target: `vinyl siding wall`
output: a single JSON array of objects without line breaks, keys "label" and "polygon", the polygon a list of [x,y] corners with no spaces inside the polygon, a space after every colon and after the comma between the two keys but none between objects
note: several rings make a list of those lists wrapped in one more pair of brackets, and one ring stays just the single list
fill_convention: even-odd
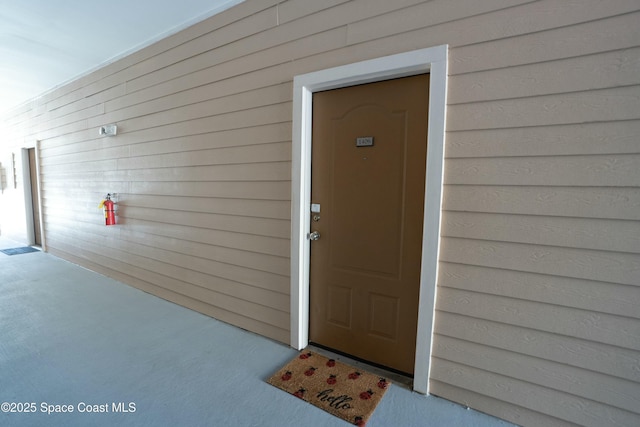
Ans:
[{"label": "vinyl siding wall", "polygon": [[[627,426],[640,424],[640,46],[640,5],[637,0],[598,1],[520,0],[353,0],[250,0],[43,96],[6,117],[2,151],[39,140],[46,248],[54,254],[235,325],[286,343],[289,339],[289,300],[292,80],[295,75],[405,51],[444,44],[450,46],[442,237],[430,392],[525,426],[561,425]],[[106,192],[119,193],[119,226],[105,227],[97,204]],[[118,123],[117,137],[98,137],[99,125]],[[0,196],[6,206],[12,199],[10,190]]]}]

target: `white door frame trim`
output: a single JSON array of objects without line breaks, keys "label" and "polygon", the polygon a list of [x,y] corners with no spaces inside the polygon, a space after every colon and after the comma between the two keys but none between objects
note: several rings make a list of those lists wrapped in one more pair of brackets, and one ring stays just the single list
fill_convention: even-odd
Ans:
[{"label": "white door frame trim", "polygon": [[314,92],[430,72],[428,132],[423,242],[414,380],[413,390],[422,393],[428,393],[437,284],[443,178],[447,80],[447,45],[434,47],[388,56],[296,76],[294,80],[292,154],[292,234],[291,247],[291,346],[300,350],[308,345],[309,315],[309,265],[310,243],[307,237],[310,227],[311,178],[312,98]]}]

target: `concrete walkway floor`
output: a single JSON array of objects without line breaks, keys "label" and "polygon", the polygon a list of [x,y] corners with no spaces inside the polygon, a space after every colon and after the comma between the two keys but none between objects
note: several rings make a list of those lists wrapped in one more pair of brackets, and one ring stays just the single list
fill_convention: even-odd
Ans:
[{"label": "concrete walkway floor", "polygon": [[[266,379],[298,353],[287,346],[226,324],[148,294],[45,253],[38,252],[9,256],[0,253],[0,420],[1,426],[295,426],[345,426],[349,424],[267,384]],[[507,426],[511,424],[435,397],[419,395],[402,386],[392,385],[370,420],[367,426]],[[11,246],[10,242],[0,239],[0,248]],[[7,408],[22,412],[4,412]]]}]

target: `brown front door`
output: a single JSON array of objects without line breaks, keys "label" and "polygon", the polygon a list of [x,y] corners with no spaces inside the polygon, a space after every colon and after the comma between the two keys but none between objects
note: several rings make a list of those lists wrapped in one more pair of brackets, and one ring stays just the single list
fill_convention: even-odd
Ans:
[{"label": "brown front door", "polygon": [[422,75],[315,93],[313,100],[312,170],[312,210],[311,231],[318,231],[319,238],[311,242],[310,277],[310,341],[365,360],[407,373],[413,374],[417,324],[425,182],[429,75]]}]

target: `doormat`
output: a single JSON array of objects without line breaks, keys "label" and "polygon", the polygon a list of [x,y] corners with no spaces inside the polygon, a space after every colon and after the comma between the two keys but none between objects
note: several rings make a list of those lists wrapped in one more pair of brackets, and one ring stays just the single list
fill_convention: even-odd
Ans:
[{"label": "doormat", "polygon": [[0,252],[1,252],[7,255],[15,255],[28,253],[33,252],[39,252],[39,250],[32,247],[21,247],[17,248],[13,248],[0,250]]},{"label": "doormat", "polygon": [[268,379],[268,383],[285,391],[354,425],[364,426],[387,390],[392,383],[388,380],[318,354],[305,350]]}]

